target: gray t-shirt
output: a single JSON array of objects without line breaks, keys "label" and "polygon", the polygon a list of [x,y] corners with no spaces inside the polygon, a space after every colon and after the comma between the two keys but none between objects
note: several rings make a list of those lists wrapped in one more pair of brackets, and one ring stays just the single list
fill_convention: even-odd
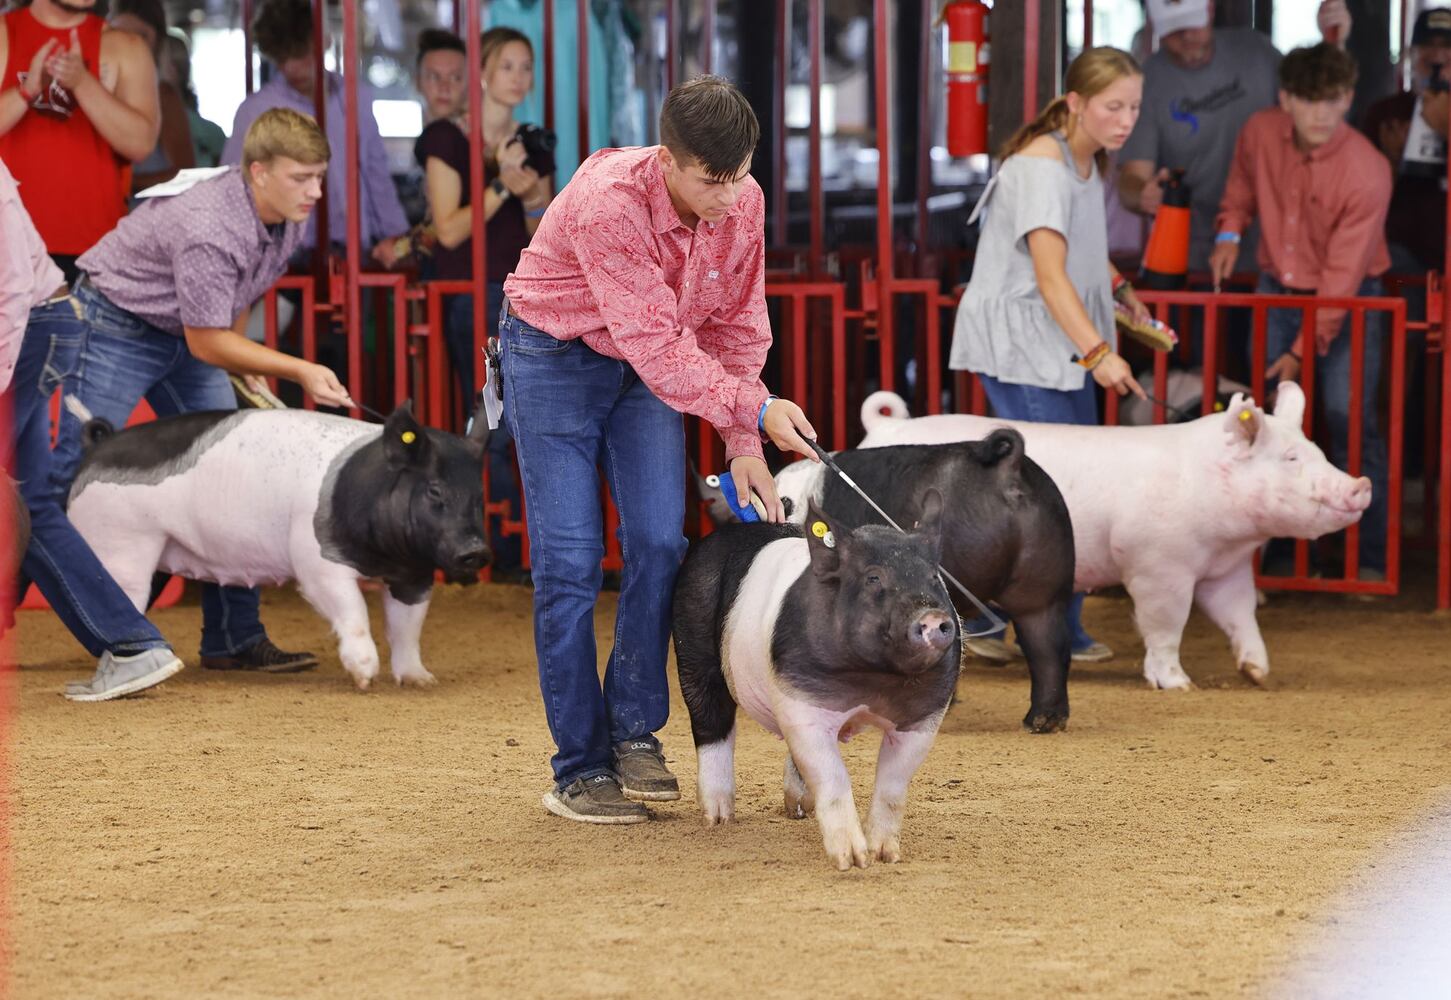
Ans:
[{"label": "gray t-shirt", "polygon": [[[1213,227],[1240,130],[1251,115],[1277,102],[1280,55],[1266,36],[1251,29],[1217,29],[1214,34],[1214,53],[1208,65],[1190,71],[1177,66],[1162,49],[1144,64],[1143,108],[1134,131],[1120,153],[1117,161],[1149,160],[1158,168],[1186,168],[1185,180],[1191,191],[1191,270],[1206,270],[1214,236]],[[1252,226],[1241,244],[1241,260],[1254,260],[1257,229]]]},{"label": "gray t-shirt", "polygon": [[1064,159],[1010,155],[984,195],[978,210],[985,216],[970,282],[957,309],[950,358],[950,368],[989,375],[1003,382],[1060,390],[1077,390],[1083,386],[1087,371],[1073,361],[1077,348],[1049,312],[1040,292],[1026,236],[1035,229],[1047,228],[1064,235],[1067,245],[1066,272],[1096,329],[1112,347],[1116,344],[1110,281],[1103,188],[1096,164],[1086,178],[1077,173],[1060,134],[1055,133]]}]

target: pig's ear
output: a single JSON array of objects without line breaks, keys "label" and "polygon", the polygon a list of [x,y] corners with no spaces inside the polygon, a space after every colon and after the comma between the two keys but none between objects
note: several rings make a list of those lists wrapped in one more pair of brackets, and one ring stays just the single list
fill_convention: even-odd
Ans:
[{"label": "pig's ear", "polygon": [[1251,399],[1237,392],[1233,397],[1225,414],[1225,433],[1229,437],[1231,445],[1247,449],[1252,448],[1262,428],[1264,415]]},{"label": "pig's ear", "polygon": [[383,441],[385,453],[390,463],[396,466],[423,464],[429,455],[431,447],[427,433],[413,416],[411,399],[398,406],[384,422]]},{"label": "pig's ear", "polygon": [[928,543],[933,554],[932,562],[939,561],[941,541],[942,518],[944,503],[941,493],[934,488],[928,488],[921,501],[921,511],[914,530],[917,537]]},{"label": "pig's ear", "polygon": [[812,503],[808,501],[808,510],[805,526],[813,573],[820,579],[826,580],[835,579],[840,572],[841,562],[841,541],[848,533]]},{"label": "pig's ear", "polygon": [[1298,428],[1302,425],[1305,409],[1305,396],[1300,386],[1294,382],[1287,381],[1278,383],[1277,398],[1273,414],[1278,418],[1282,418]]},{"label": "pig's ear", "polygon": [[476,456],[481,457],[485,454],[491,434],[484,402],[481,401],[471,419],[465,439],[465,443]]}]

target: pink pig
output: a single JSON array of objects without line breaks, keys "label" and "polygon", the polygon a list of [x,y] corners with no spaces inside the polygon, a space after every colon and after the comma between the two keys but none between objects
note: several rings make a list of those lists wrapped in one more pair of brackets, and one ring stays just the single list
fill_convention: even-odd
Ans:
[{"label": "pink pig", "polygon": [[1026,439],[1026,453],[1055,480],[1070,510],[1076,551],[1075,590],[1087,590],[1123,583],[1134,601],[1135,619],[1146,646],[1144,674],[1151,687],[1179,690],[1193,686],[1178,657],[1182,631],[1194,602],[1228,636],[1241,674],[1258,685],[1265,680],[1270,664],[1257,622],[1252,553],[1271,537],[1315,538],[1356,523],[1371,501],[1371,481],[1340,472],[1302,432],[1305,398],[1298,384],[1281,383],[1273,415],[1236,393],[1226,411],[1178,425],[1139,427],[1090,427],[1016,422],[968,415],[942,415],[909,419],[904,401],[892,392],[876,392],[863,403],[864,448],[981,439],[997,426],[1014,426]]}]

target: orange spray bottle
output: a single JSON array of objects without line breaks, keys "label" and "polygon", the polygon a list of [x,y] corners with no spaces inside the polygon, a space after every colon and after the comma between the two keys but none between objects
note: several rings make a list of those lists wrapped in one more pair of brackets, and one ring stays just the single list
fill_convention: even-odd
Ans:
[{"label": "orange spray bottle", "polygon": [[1144,287],[1151,289],[1170,290],[1184,287],[1187,276],[1190,241],[1190,190],[1183,180],[1185,170],[1175,167],[1165,183],[1161,205],[1156,212],[1142,261],[1141,280]]}]

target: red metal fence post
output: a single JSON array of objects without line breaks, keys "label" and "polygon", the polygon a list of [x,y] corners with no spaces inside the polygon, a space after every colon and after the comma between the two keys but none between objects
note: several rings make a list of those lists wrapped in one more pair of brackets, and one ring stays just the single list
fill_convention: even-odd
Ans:
[{"label": "red metal fence post", "polygon": [[[473,351],[471,360],[474,386],[482,388],[485,378],[483,347],[486,337],[487,281],[486,266],[487,232],[484,214],[485,191],[484,184],[484,160],[486,153],[483,135],[482,72],[480,49],[481,22],[478,0],[470,0],[466,17],[467,29],[466,44],[469,67],[469,175],[468,179],[471,210],[470,285],[472,300]],[[464,400],[465,419],[474,410],[474,400]],[[438,393],[441,387],[433,386],[433,392]],[[547,7],[554,0],[546,0]]]},{"label": "red metal fence post", "polygon": [[[362,71],[357,19],[357,0],[343,0],[345,119],[346,194],[348,207],[346,231],[346,298],[345,317],[348,345],[348,389],[355,403],[361,398],[363,386],[362,359],[362,322],[359,278],[361,267],[361,233],[359,141],[359,114],[358,74]],[[362,412],[354,408],[354,417],[360,417]]]}]

